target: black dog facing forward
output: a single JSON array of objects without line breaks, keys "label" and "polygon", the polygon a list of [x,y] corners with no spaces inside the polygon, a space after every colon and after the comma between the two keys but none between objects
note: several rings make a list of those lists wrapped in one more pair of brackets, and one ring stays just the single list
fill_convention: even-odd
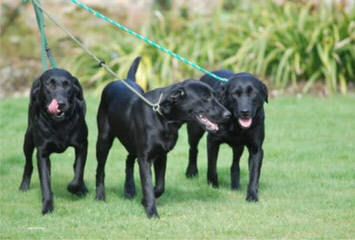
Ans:
[{"label": "black dog facing forward", "polygon": [[[232,117],[221,127],[222,129],[217,134],[213,133],[209,133],[207,138],[208,156],[208,168],[207,181],[215,187],[218,187],[218,182],[216,166],[218,153],[220,144],[227,143],[233,149],[233,162],[231,168],[231,189],[238,189],[240,186],[240,174],[239,161],[245,145],[249,152],[249,183],[246,197],[247,201],[258,201],[258,186],[263,157],[263,151],[262,146],[264,139],[264,112],[263,103],[268,101],[267,88],[260,80],[248,73],[240,73],[236,74],[227,70],[220,70],[213,72],[217,75],[229,79],[228,83],[222,83],[207,75],[202,76],[201,81],[207,83],[215,90],[223,105],[232,113]],[[189,163],[186,172],[187,177],[191,177],[197,175],[197,155],[198,151],[197,146],[205,131],[193,122],[189,122],[187,126],[190,149],[189,152]]]},{"label": "black dog facing forward", "polygon": [[[97,158],[98,162],[96,180],[96,199],[105,201],[104,178],[104,169],[108,153],[116,136],[128,151],[128,156],[126,160],[126,175],[124,191],[127,198],[133,198],[136,193],[133,174],[134,160],[138,158],[139,169],[143,195],[142,201],[148,217],[158,217],[156,206],[156,200],[164,191],[167,154],[175,145],[178,137],[178,130],[183,123],[195,119],[203,129],[213,132],[217,132],[219,128],[218,123],[222,122],[231,115],[216,99],[212,88],[203,82],[192,80],[187,80],[167,87],[154,90],[144,93],[135,82],[135,75],[140,59],[136,58],[129,71],[126,81],[149,100],[156,103],[161,97],[160,106],[161,116],[129,90],[119,81],[109,83],[103,91],[97,117],[99,133],[97,143]],[[153,189],[151,170],[151,164],[154,164],[155,176],[155,186]]]},{"label": "black dog facing forward", "polygon": [[30,182],[33,168],[32,161],[32,155],[35,147],[37,150],[37,163],[41,186],[43,207],[41,212],[45,214],[53,211],[53,194],[51,189],[50,178],[51,172],[49,155],[54,152],[60,153],[66,150],[70,146],[75,148],[74,178],[69,184],[67,188],[69,192],[79,195],[85,195],[87,191],[83,178],[87,152],[88,140],[87,142],[88,130],[85,121],[85,104],[81,87],[77,79],[64,69],[50,69],[45,72],[33,83],[30,94],[30,100],[28,114],[28,125],[24,140],[24,151],[26,159],[22,182],[19,189],[24,191],[29,189]]}]

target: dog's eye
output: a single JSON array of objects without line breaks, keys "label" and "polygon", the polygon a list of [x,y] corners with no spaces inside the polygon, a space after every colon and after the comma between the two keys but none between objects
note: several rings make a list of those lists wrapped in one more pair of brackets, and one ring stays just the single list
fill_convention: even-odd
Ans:
[{"label": "dog's eye", "polygon": [[242,92],[237,91],[237,92],[232,93],[232,97],[235,98],[236,98],[240,97],[241,93]]},{"label": "dog's eye", "polygon": [[51,88],[55,88],[56,87],[56,83],[54,79],[50,79],[48,83],[49,87]]},{"label": "dog's eye", "polygon": [[256,96],[256,92],[252,89],[251,88],[248,92],[248,95],[252,97],[255,97]]},{"label": "dog's eye", "polygon": [[247,90],[247,94],[252,97],[256,96],[256,92],[254,90],[251,86],[248,86]]},{"label": "dog's eye", "polygon": [[65,88],[69,86],[69,82],[68,81],[64,81],[63,84],[64,89]]}]

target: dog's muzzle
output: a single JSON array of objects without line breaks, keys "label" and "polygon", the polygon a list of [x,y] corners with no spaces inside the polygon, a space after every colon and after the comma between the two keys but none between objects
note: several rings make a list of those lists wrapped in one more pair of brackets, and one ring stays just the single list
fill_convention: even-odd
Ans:
[{"label": "dog's muzzle", "polygon": [[245,129],[250,127],[252,123],[252,119],[250,112],[251,111],[245,110],[243,111],[241,111],[239,115],[240,117],[238,118],[238,122],[241,127]]},{"label": "dog's muzzle", "polygon": [[218,131],[219,129],[218,125],[215,123],[211,121],[205,116],[201,114],[197,114],[199,115],[196,115],[196,119],[203,125],[205,126],[206,130],[211,131]]},{"label": "dog's muzzle", "polygon": [[59,119],[64,117],[65,114],[64,111],[61,110],[60,105],[56,99],[52,99],[51,103],[48,106],[48,112],[52,115]]}]

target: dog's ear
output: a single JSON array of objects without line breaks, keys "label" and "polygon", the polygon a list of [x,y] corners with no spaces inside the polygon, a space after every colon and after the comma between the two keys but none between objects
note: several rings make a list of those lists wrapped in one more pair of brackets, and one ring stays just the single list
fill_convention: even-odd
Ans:
[{"label": "dog's ear", "polygon": [[184,88],[179,83],[178,85],[174,87],[168,92],[166,96],[163,96],[163,98],[160,105],[161,110],[164,115],[166,115],[170,113],[174,105],[186,96],[186,94]]},{"label": "dog's ear", "polygon": [[228,84],[227,82],[223,82],[220,86],[216,92],[217,98],[221,103],[223,103],[227,100],[226,99],[228,92]]},{"label": "dog's ear", "polygon": [[40,90],[42,86],[42,76],[41,76],[36,79],[35,80],[32,85],[30,93],[30,101],[34,104],[38,104],[40,100],[39,101]]},{"label": "dog's ear", "polygon": [[264,98],[264,100],[267,104],[268,102],[268,90],[266,86],[262,81],[261,84],[261,92]]},{"label": "dog's ear", "polygon": [[182,87],[178,87],[177,89],[173,89],[169,95],[169,98],[172,103],[175,103],[179,101],[186,95],[185,92],[184,88]]},{"label": "dog's ear", "polygon": [[73,76],[72,75],[72,80],[74,84],[73,85],[75,92],[75,94],[76,98],[82,101],[84,99],[83,97],[83,93],[82,88],[77,78]]}]

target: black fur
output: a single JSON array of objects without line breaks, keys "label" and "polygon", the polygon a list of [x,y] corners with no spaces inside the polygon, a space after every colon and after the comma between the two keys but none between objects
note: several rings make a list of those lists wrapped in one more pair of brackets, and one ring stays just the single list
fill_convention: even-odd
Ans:
[{"label": "black fur", "polygon": [[[231,189],[238,189],[240,186],[240,174],[239,161],[245,145],[249,152],[249,182],[246,199],[249,201],[258,201],[258,186],[263,157],[263,151],[262,146],[264,139],[264,112],[263,103],[268,101],[267,88],[260,80],[248,73],[240,73],[236,74],[227,70],[214,71],[216,75],[230,79],[226,84],[205,74],[200,80],[212,86],[218,92],[218,96],[224,106],[232,113],[232,117],[227,123],[223,124],[223,128],[217,133],[209,133],[207,138],[208,156],[208,172],[207,177],[208,181],[213,187],[218,187],[218,182],[216,166],[218,153],[220,144],[226,143],[233,149],[233,162],[231,168]],[[197,155],[198,151],[197,146],[205,131],[193,122],[189,122],[187,126],[190,149],[189,152],[189,163],[186,172],[187,177],[192,177],[198,174],[197,165]],[[248,127],[243,126],[242,123],[246,124],[251,118],[251,125]]]},{"label": "black fur", "polygon": [[[231,115],[215,98],[214,92],[208,85],[196,80],[188,80],[163,88],[157,89],[144,93],[134,81],[134,77],[140,58],[134,61],[125,81],[141,93],[152,102],[157,102],[162,94],[162,99],[160,104],[162,116],[156,112],[128,89],[122,82],[118,81],[109,83],[103,91],[97,117],[98,123],[97,158],[98,162],[96,180],[96,199],[105,201],[104,178],[104,169],[108,153],[116,136],[128,151],[126,162],[126,175],[124,193],[127,198],[133,198],[136,194],[133,172],[134,162],[137,157],[138,161],[143,195],[142,201],[148,217],[158,217],[156,206],[156,200],[164,191],[167,154],[175,145],[178,137],[178,130],[184,122],[196,119],[208,118],[211,122],[220,123]],[[155,176],[155,187],[153,187],[151,171],[151,164],[154,164]],[[202,124],[207,121],[200,121],[199,124],[205,128],[210,126]]]},{"label": "black fur", "polygon": [[[20,190],[24,191],[29,189],[30,182],[33,169],[32,160],[32,155],[35,147],[37,150],[37,162],[42,192],[43,214],[53,211],[53,195],[50,182],[50,161],[49,157],[52,152],[60,153],[66,150],[70,146],[75,148],[74,178],[69,184],[67,189],[72,193],[79,195],[83,195],[87,193],[87,189],[83,180],[84,170],[87,154],[87,137],[88,133],[87,126],[85,122],[85,102],[83,96],[82,89],[77,79],[64,69],[51,69],[43,73],[33,84],[30,93],[30,100],[28,112],[28,125],[24,140],[24,151],[26,159],[22,182],[20,186]],[[58,103],[58,108],[60,111],[56,114],[51,114],[48,107],[54,98]]]}]

